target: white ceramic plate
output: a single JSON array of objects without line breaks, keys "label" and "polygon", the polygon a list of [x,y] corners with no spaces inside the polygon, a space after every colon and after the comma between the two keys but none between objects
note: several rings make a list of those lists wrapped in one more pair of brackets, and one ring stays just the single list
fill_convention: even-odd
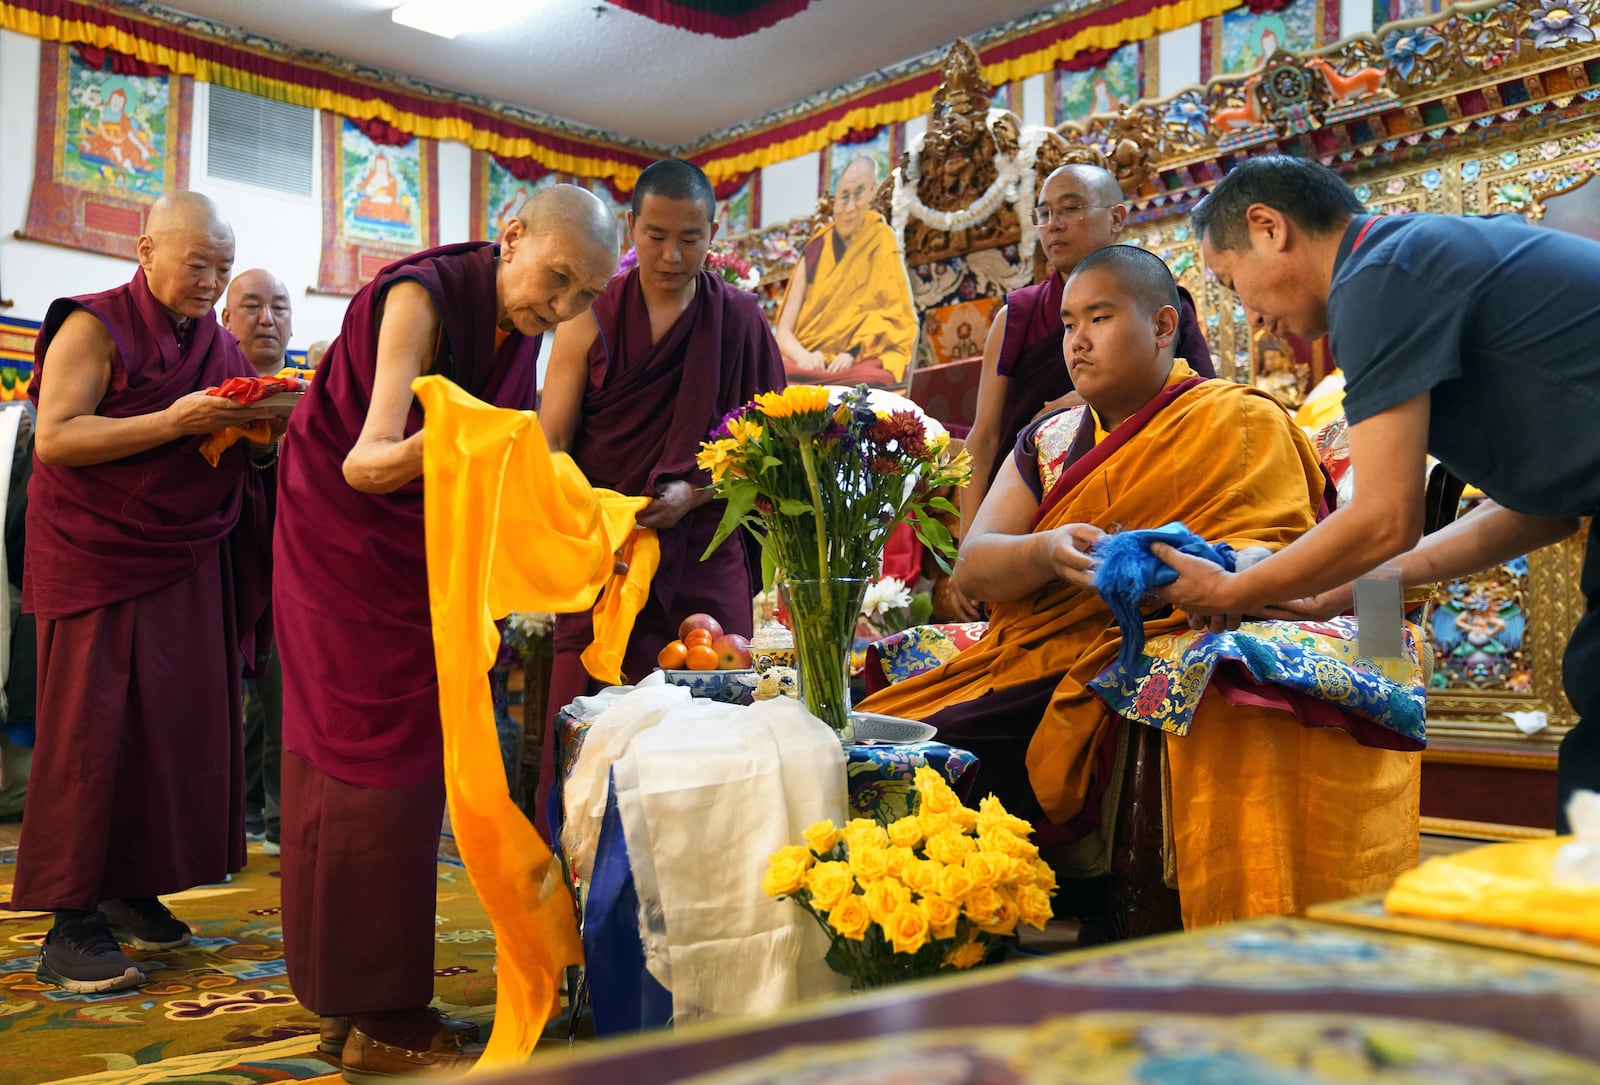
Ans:
[{"label": "white ceramic plate", "polygon": [[930,724],[892,716],[867,712],[851,712],[855,739],[864,742],[868,741],[902,745],[908,745],[929,741],[936,733],[936,728]]}]

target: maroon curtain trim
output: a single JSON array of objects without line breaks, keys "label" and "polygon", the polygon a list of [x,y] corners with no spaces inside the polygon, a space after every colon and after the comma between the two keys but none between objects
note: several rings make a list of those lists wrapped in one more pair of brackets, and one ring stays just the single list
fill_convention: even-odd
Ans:
[{"label": "maroon curtain trim", "polygon": [[1113,55],[1116,50],[1090,50],[1075,54],[1068,58],[1057,63],[1056,68],[1061,71],[1072,72],[1082,72],[1103,67]]},{"label": "maroon curtain trim", "polygon": [[614,5],[654,21],[693,32],[725,38],[736,38],[754,33],[795,15],[809,6],[812,0],[743,0],[735,5],[743,9],[732,13],[705,10],[702,6],[670,0],[608,0]]},{"label": "maroon curtain trim", "polygon": [[84,62],[91,67],[98,70],[104,67],[107,56],[111,58],[111,69],[114,74],[146,77],[163,76],[171,74],[167,69],[158,65],[141,61],[132,56],[104,48],[75,43],[73,48]]},{"label": "maroon curtain trim", "polygon": [[1291,0],[1245,0],[1244,6],[1253,14],[1264,14],[1278,11],[1288,6]]},{"label": "maroon curtain trim", "polygon": [[869,142],[877,137],[884,129],[885,125],[881,125],[868,128],[854,130],[837,139],[836,143],[842,145],[854,145]]},{"label": "maroon curtain trim", "polygon": [[525,158],[511,158],[497,154],[490,155],[496,163],[518,180],[529,182],[536,181],[548,175],[554,171],[534,160]]},{"label": "maroon curtain trim", "polygon": [[380,118],[361,119],[349,117],[350,122],[366,135],[375,145],[403,147],[410,144],[415,137],[413,134],[400,130]]}]

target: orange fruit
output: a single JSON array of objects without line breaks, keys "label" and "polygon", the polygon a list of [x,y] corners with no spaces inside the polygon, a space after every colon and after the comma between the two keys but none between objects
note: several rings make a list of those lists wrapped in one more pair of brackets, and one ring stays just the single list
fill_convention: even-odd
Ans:
[{"label": "orange fruit", "polygon": [[707,644],[697,644],[687,648],[686,663],[688,669],[697,671],[714,670],[718,668],[719,657],[717,652]]},{"label": "orange fruit", "polygon": [[658,654],[657,663],[662,669],[684,669],[688,648],[682,640],[675,640],[664,646]]},{"label": "orange fruit", "polygon": [[714,638],[710,630],[703,628],[697,628],[689,631],[682,639],[682,643],[691,648],[701,645],[710,646],[713,642]]}]

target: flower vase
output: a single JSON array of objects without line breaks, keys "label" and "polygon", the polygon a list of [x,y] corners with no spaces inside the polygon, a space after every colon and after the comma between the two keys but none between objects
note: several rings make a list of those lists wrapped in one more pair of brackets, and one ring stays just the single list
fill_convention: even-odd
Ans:
[{"label": "flower vase", "polygon": [[853,739],[850,697],[851,656],[863,597],[869,582],[864,579],[833,578],[818,580],[784,580],[780,586],[782,601],[789,615],[793,634],[801,697],[808,710],[833,728],[843,743]]}]

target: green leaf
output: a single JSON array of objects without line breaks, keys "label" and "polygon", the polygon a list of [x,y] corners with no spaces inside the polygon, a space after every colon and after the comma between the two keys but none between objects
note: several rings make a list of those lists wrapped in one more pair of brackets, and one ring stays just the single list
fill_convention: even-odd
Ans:
[{"label": "green leaf", "polygon": [[936,496],[929,499],[926,504],[931,509],[960,517],[960,510],[946,498],[940,496]]},{"label": "green leaf", "polygon": [[771,591],[774,587],[778,562],[776,552],[776,544],[772,543],[769,536],[763,538],[761,552],[761,572],[763,591]]},{"label": "green leaf", "polygon": [[722,493],[726,500],[726,507],[713,538],[701,557],[702,562],[707,559],[722,543],[746,519],[753,509],[758,492],[754,485],[724,486]]},{"label": "green leaf", "polygon": [[815,510],[809,502],[789,497],[780,497],[778,501],[778,511],[785,516],[800,516],[813,515]]},{"label": "green leaf", "polygon": [[930,593],[922,592],[913,596],[908,615],[909,627],[914,627],[929,623],[932,615],[932,605]]}]

